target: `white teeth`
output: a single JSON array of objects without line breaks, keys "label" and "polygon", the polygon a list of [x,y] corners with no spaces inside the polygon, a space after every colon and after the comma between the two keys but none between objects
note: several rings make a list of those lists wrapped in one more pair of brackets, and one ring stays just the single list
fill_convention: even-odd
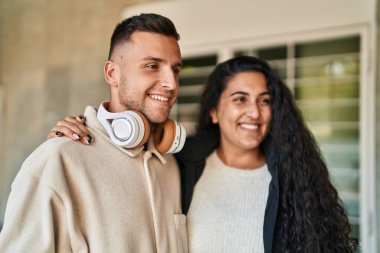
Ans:
[{"label": "white teeth", "polygon": [[258,125],[256,124],[248,124],[244,123],[246,124],[240,124],[241,127],[247,129],[251,129],[249,130],[253,129],[257,129],[258,127]]},{"label": "white teeth", "polygon": [[150,95],[150,97],[156,100],[160,101],[165,102],[169,101],[169,98],[167,97],[162,96],[158,95]]}]

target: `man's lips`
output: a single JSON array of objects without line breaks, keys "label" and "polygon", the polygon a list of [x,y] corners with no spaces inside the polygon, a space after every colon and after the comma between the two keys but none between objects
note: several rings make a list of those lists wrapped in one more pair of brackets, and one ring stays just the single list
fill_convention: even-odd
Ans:
[{"label": "man's lips", "polygon": [[170,97],[160,95],[156,94],[150,94],[149,97],[155,100],[163,102],[168,102],[170,98]]}]

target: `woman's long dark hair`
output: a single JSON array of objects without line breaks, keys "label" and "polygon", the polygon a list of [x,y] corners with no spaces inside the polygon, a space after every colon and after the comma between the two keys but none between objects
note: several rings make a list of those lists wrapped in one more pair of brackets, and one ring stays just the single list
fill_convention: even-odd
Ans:
[{"label": "woman's long dark hair", "polygon": [[260,147],[266,157],[270,156],[278,170],[280,190],[280,201],[278,215],[279,233],[283,252],[355,252],[358,243],[356,239],[350,238],[351,227],[336,190],[330,182],[328,170],[323,160],[315,140],[305,123],[290,91],[266,62],[254,57],[243,56],[231,59],[218,65],[210,76],[201,100],[201,110],[198,125],[198,132],[219,133],[219,126],[211,122],[209,111],[216,107],[220,97],[230,79],[237,74],[243,72],[259,72],[265,75],[271,97],[272,119],[269,133]]}]

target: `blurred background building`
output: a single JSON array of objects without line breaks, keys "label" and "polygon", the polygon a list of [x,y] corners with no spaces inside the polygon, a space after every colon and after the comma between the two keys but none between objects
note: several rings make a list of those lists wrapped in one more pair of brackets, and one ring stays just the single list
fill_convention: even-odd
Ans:
[{"label": "blurred background building", "polygon": [[194,131],[198,108],[198,100],[207,76],[216,63],[238,55],[253,55],[268,60],[291,89],[320,146],[335,185],[346,208],[353,228],[353,234],[359,237],[361,242],[361,252],[380,252],[380,118],[379,30],[380,10],[378,0],[286,0],[179,0],[157,1],[115,0],[74,1],[40,0],[0,0],[0,228],[11,183],[23,160],[45,139],[48,132],[58,119],[66,115],[80,114],[88,103],[95,106],[108,97],[108,87],[103,77],[103,64],[107,57],[109,42],[114,26],[124,17],[145,12],[154,12],[162,14],[172,19],[181,35],[181,44],[184,68],[180,76],[180,96],[171,115],[185,124],[189,132]]}]

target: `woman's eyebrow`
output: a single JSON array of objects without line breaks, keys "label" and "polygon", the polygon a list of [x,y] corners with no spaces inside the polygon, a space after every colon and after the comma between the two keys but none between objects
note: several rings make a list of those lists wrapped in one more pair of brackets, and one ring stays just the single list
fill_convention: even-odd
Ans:
[{"label": "woman's eyebrow", "polygon": [[241,91],[237,91],[230,94],[232,95],[229,96],[240,95],[244,95],[248,96],[249,94],[249,93]]},{"label": "woman's eyebrow", "polygon": [[272,95],[268,92],[270,91],[265,91],[265,92],[260,93],[259,96],[260,96],[270,95],[268,96]]},{"label": "woman's eyebrow", "polygon": [[[240,95],[244,95],[249,96],[249,93],[247,92],[241,91],[237,91],[230,94],[232,95],[229,96]],[[271,96],[270,95],[269,91],[265,91],[261,93],[260,92],[259,96],[263,96],[267,95]]]}]

